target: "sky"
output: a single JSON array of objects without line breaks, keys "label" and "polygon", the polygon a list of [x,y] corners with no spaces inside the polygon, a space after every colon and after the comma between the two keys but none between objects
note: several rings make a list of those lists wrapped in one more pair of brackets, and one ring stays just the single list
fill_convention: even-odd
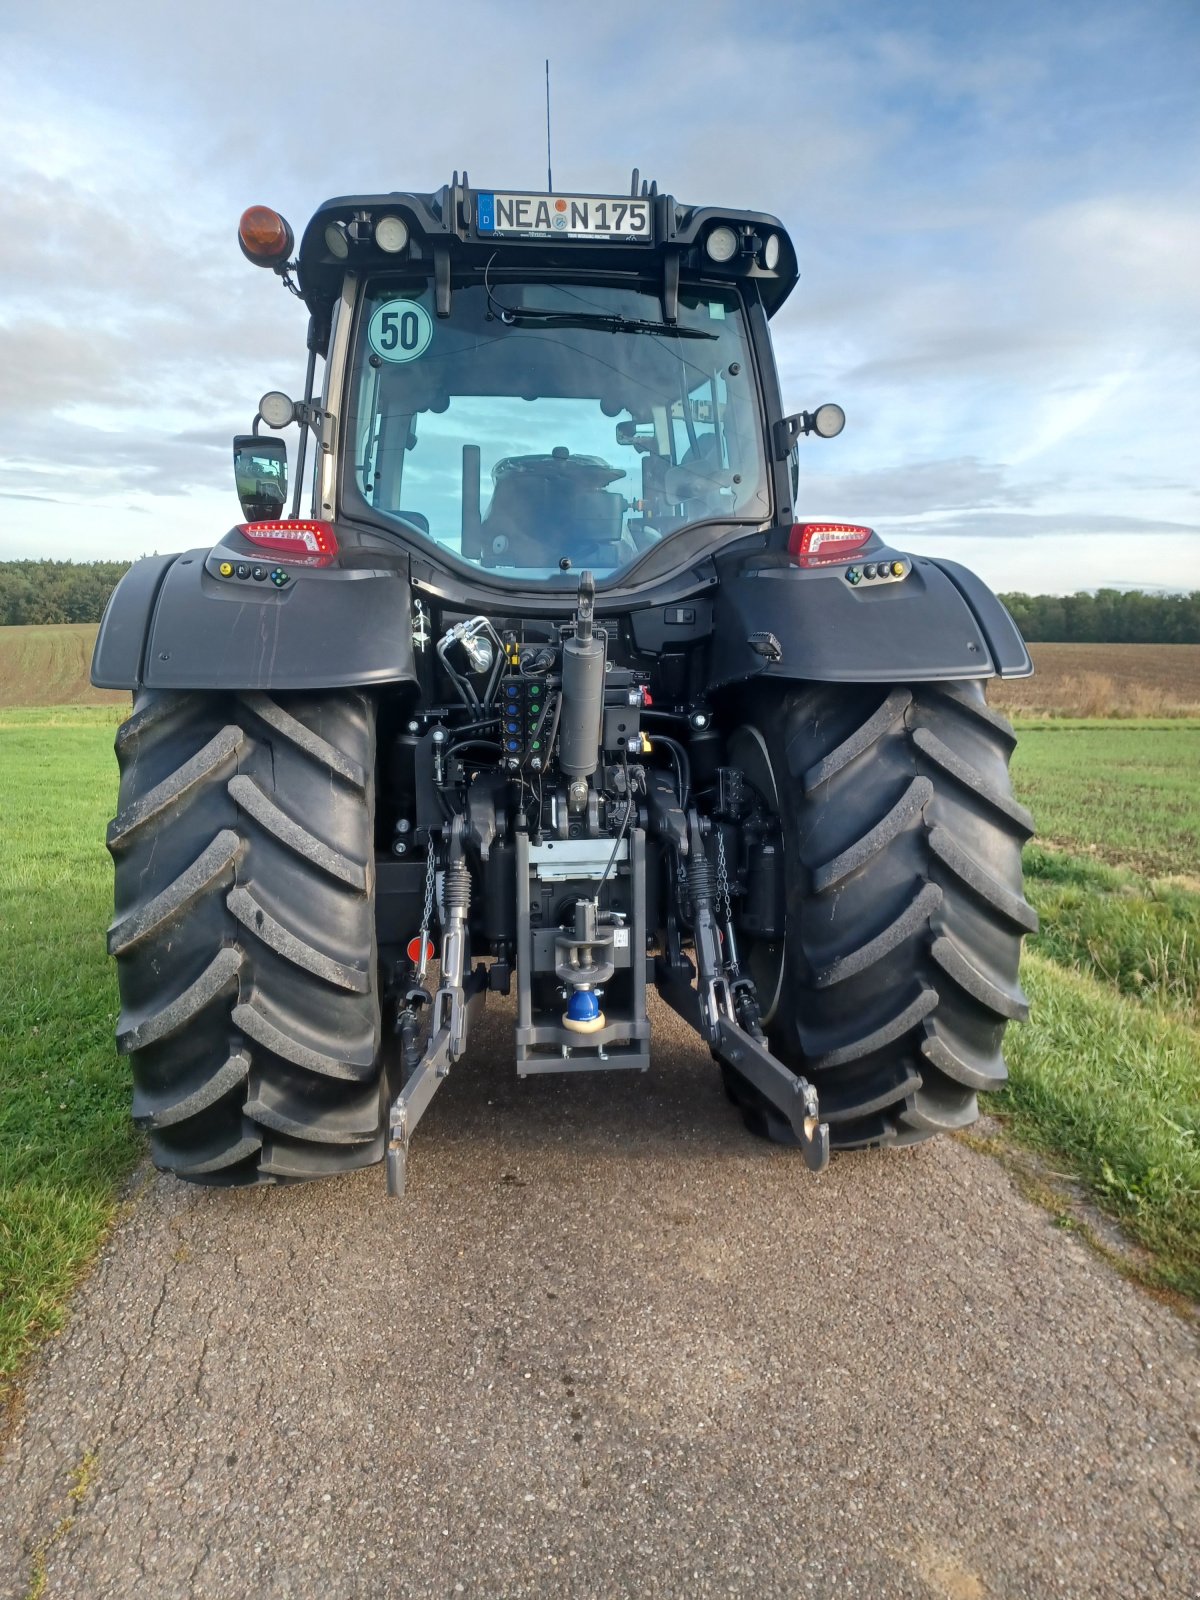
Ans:
[{"label": "sky", "polygon": [[121,5],[0,1],[0,558],[118,558],[212,543],[237,519],[229,438],[247,428],[265,389],[303,390],[304,307],[239,255],[235,226],[247,204],[269,203],[300,229],[322,199],[341,193],[436,189],[466,167],[476,188],[545,185],[544,57],[551,58],[554,187],[565,192],[626,192],[634,165],[684,202],[771,211],[797,244],[802,280],[773,326],[787,408],[838,401],[849,419],[838,440],[802,440],[800,515],[871,523],[895,546],[965,561],[996,589],[1060,592],[1103,586],[1200,589],[1200,7],[1192,0],[884,3],[796,0],[772,6],[669,0],[638,8],[517,0],[504,3],[292,0],[286,8],[122,0]]}]

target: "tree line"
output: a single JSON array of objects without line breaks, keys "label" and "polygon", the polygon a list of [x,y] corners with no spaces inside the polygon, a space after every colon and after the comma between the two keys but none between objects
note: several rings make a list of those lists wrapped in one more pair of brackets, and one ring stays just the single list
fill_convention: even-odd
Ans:
[{"label": "tree line", "polygon": [[0,625],[18,625],[98,622],[109,595],[131,564],[127,561],[81,562],[42,560],[0,561]]},{"label": "tree line", "polygon": [[[1001,597],[1029,642],[1164,643],[1200,643],[1200,589],[1189,594],[1161,594],[1105,589],[1066,596],[1009,593]],[[108,597],[130,563],[120,561],[77,562],[44,560],[0,561],[0,625],[15,625],[98,622]]]},{"label": "tree line", "polygon": [[1082,592],[1067,596],[1010,593],[1001,596],[1028,642],[1125,643],[1200,643],[1200,590],[1185,594],[1166,594],[1101,589],[1091,593]]}]

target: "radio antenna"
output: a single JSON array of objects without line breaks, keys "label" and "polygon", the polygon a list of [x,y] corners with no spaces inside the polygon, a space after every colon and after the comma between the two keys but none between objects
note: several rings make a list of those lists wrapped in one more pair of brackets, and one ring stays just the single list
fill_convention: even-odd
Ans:
[{"label": "radio antenna", "polygon": [[550,63],[547,57],[545,63],[546,131],[547,157],[547,193],[553,193],[551,165],[551,132],[550,109]]}]

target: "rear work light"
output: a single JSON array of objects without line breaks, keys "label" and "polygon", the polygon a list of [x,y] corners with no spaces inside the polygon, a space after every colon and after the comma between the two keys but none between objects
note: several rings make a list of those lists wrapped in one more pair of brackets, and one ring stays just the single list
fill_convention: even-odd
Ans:
[{"label": "rear work light", "polygon": [[327,521],[311,520],[279,520],[254,522],[237,525],[235,530],[251,544],[271,551],[280,561],[319,566],[329,565],[338,553],[339,547],[333,524]]},{"label": "rear work light", "polygon": [[838,523],[816,522],[792,525],[788,546],[789,553],[801,567],[817,566],[848,560],[873,538],[873,530],[868,527]]}]

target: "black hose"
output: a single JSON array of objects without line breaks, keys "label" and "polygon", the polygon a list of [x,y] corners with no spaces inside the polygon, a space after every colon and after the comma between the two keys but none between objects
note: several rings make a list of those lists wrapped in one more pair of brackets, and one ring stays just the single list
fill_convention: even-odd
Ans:
[{"label": "black hose", "polygon": [[493,752],[498,755],[502,754],[501,744],[488,740],[472,738],[460,742],[450,747],[447,752],[447,759],[455,757],[463,750],[470,748],[484,749]]},{"label": "black hose", "polygon": [[445,639],[436,646],[436,652],[457,693],[470,712],[477,716],[481,713],[482,708],[472,685],[451,666],[447,658]]},{"label": "black hose", "polygon": [[680,743],[672,738],[657,732],[652,737],[652,742],[665,746],[672,754],[675,762],[681,809],[686,811],[691,789],[691,776],[690,761],[686,751]]},{"label": "black hose", "polygon": [[594,903],[598,908],[600,895],[616,861],[621,843],[625,836],[635,805],[629,774],[628,760],[626,756],[624,763],[626,781],[627,801],[623,818],[611,853],[603,873],[597,885],[593,899]]},{"label": "black hose", "polygon": [[552,759],[554,751],[554,742],[558,729],[562,703],[562,696],[561,692],[555,697],[555,703],[553,720],[545,748],[544,765]]}]

